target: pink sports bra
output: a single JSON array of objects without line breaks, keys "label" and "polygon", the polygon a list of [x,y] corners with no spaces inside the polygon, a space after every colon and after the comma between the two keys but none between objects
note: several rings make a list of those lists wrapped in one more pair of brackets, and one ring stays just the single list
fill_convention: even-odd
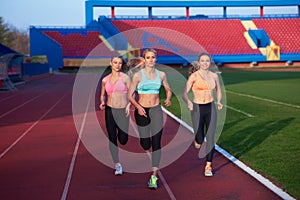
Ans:
[{"label": "pink sports bra", "polygon": [[108,79],[105,85],[105,89],[107,94],[110,95],[114,93],[126,93],[128,92],[128,88],[124,82],[123,81],[123,75],[121,72],[120,75],[119,79],[116,83],[112,84],[111,81],[111,74],[108,75]]}]

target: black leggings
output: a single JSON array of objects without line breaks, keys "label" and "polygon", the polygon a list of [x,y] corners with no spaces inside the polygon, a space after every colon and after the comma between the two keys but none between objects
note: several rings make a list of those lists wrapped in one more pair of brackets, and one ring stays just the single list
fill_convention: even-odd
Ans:
[{"label": "black leggings", "polygon": [[152,167],[159,167],[160,160],[161,156],[161,142],[163,127],[163,115],[162,110],[160,105],[150,108],[144,108],[146,112],[147,117],[139,115],[137,108],[135,111],[135,118],[140,138],[140,143],[144,150],[148,150],[152,147],[152,152],[151,156],[152,160]]},{"label": "black leggings", "polygon": [[193,127],[195,135],[195,141],[200,144],[202,144],[204,140],[205,136],[207,141],[206,150],[206,159],[208,162],[212,162],[213,154],[214,154],[215,142],[215,134],[217,118],[217,114],[214,102],[210,102],[212,103],[204,104],[199,104],[193,103],[193,111],[191,112],[192,118]]},{"label": "black leggings", "polygon": [[115,163],[119,162],[119,155],[118,157],[119,152],[118,148],[117,139],[118,139],[120,144],[124,145],[128,142],[128,138],[129,116],[126,116],[125,109],[126,108],[112,108],[106,105],[105,110],[105,116],[106,128],[108,133],[109,141],[109,146],[110,150],[113,160]]}]

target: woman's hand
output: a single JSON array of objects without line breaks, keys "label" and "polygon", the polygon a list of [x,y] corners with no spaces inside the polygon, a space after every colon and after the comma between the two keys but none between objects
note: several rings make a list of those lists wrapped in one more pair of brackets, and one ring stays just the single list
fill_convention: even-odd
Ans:
[{"label": "woman's hand", "polygon": [[223,107],[223,105],[219,102],[217,102],[218,111],[219,109],[220,111]]},{"label": "woman's hand", "polygon": [[101,103],[99,106],[100,110],[104,110],[105,106],[105,103]]},{"label": "woman's hand", "polygon": [[144,108],[141,106],[140,106],[136,109],[138,109],[138,114],[147,118],[146,112]]},{"label": "woman's hand", "polygon": [[171,101],[168,99],[167,99],[163,102],[166,104],[164,105],[168,107],[171,106]]},{"label": "woman's hand", "polygon": [[126,116],[128,117],[130,114],[130,109],[131,103],[128,103],[125,109]]},{"label": "woman's hand", "polygon": [[188,108],[191,112],[193,109],[193,104],[189,99],[187,103],[188,104]]}]

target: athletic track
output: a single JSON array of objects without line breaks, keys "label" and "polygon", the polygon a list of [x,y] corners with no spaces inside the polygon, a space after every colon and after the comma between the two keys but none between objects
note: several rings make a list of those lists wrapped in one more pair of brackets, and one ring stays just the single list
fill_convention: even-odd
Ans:
[{"label": "athletic track", "polygon": [[[279,196],[238,167],[232,162],[216,151],[214,157],[213,166],[215,173],[213,177],[203,177],[203,171],[205,160],[197,158],[198,151],[191,145],[181,157],[170,165],[160,170],[158,190],[148,190],[147,183],[150,173],[125,173],[117,177],[113,174],[114,170],[101,163],[89,152],[78,138],[79,136],[75,127],[72,112],[72,93],[75,74],[67,75],[56,75],[39,76],[29,80],[25,84],[17,85],[18,91],[0,91],[0,199],[28,199],[32,200],[37,199],[49,200],[60,199],[76,199],[131,200],[135,199],[152,200],[176,199],[180,200],[211,199],[282,199]],[[166,115],[167,119],[163,135],[163,145],[172,139],[178,128],[178,122]],[[125,149],[138,152],[143,152],[136,138],[130,137]],[[103,111],[96,111],[99,123],[103,125]],[[192,138],[189,129],[185,129],[187,137]]]}]

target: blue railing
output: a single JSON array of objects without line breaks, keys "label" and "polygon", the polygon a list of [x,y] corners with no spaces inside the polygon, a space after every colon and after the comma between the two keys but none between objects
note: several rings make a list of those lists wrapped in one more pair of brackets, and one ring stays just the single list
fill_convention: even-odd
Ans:
[{"label": "blue railing", "polygon": [[[225,17],[222,15],[193,15],[188,18],[185,17],[187,16],[179,15],[161,16],[163,15],[152,16],[152,20],[162,20],[160,19],[167,20],[178,20],[178,19],[182,20],[201,19],[201,20],[206,19],[244,19],[263,18],[299,18],[300,16],[297,14],[267,14],[263,16],[257,15],[253,14],[255,15],[228,15]],[[148,16],[144,15],[139,15],[135,16],[131,15],[125,15],[115,16],[113,19],[111,15],[107,15],[106,17],[111,20],[133,20],[131,19],[138,20],[144,20],[149,19]]]}]

